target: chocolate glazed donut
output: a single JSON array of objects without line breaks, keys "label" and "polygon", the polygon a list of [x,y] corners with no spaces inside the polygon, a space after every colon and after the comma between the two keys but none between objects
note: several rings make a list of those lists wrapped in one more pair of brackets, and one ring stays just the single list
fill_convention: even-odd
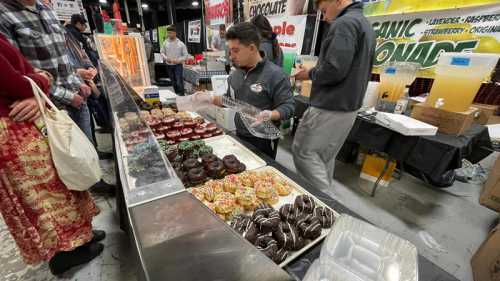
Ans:
[{"label": "chocolate glazed donut", "polygon": [[280,215],[282,220],[285,221],[289,222],[293,224],[296,220],[300,213],[298,209],[295,205],[291,204],[284,204],[279,210]]},{"label": "chocolate glazed donut", "polygon": [[231,222],[231,227],[237,232],[250,242],[254,244],[257,238],[258,232],[257,225],[253,222],[251,217],[244,215],[236,215]]},{"label": "chocolate glazed donut", "polygon": [[275,254],[273,260],[276,264],[279,264],[286,260],[287,256],[288,258],[288,253],[285,249],[281,248]]},{"label": "chocolate glazed donut", "polygon": [[268,257],[273,260],[275,259],[276,252],[278,251],[278,245],[276,241],[277,240],[274,240],[272,236],[261,236],[257,238],[254,245]]},{"label": "chocolate glazed donut", "polygon": [[297,221],[296,225],[298,229],[301,236],[307,239],[309,239],[313,240],[319,237],[321,234],[322,229],[320,220],[316,217],[310,214],[302,214],[297,220]]},{"label": "chocolate glazed donut", "polygon": [[314,210],[313,215],[319,219],[323,228],[330,228],[333,224],[335,222],[335,218],[333,212],[329,209],[325,207],[316,207]]},{"label": "chocolate glazed donut", "polygon": [[206,179],[206,174],[203,168],[193,168],[188,171],[188,175],[190,183],[194,185],[197,185],[203,183]]},{"label": "chocolate glazed donut", "polygon": [[305,244],[304,239],[300,236],[298,231],[293,225],[288,222],[281,222],[279,225],[278,230],[273,233],[273,235],[277,241],[279,246],[285,250],[290,250],[295,251],[301,249]]},{"label": "chocolate glazed donut", "polygon": [[221,179],[224,177],[225,171],[224,164],[219,159],[208,164],[207,167],[208,175],[213,178],[216,179]]},{"label": "chocolate glazed donut", "polygon": [[277,230],[278,227],[281,220],[278,211],[275,210],[271,208],[260,208],[255,210],[252,218],[258,227],[261,233],[269,233]]},{"label": "chocolate glazed donut", "polygon": [[193,158],[189,158],[183,162],[183,166],[186,171],[188,171],[192,169],[197,168],[201,166],[197,159]]},{"label": "chocolate glazed donut", "polygon": [[300,213],[311,214],[312,214],[315,207],[315,203],[313,198],[311,196],[305,195],[300,195],[296,197],[294,205],[297,207]]}]

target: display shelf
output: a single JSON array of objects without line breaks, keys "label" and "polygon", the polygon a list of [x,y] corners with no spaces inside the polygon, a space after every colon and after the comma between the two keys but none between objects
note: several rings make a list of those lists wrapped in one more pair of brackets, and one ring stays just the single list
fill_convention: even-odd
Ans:
[{"label": "display shelf", "polygon": [[132,88],[143,88],[151,85],[146,53],[145,50],[144,41],[140,34],[116,35],[96,34],[94,37],[100,58],[113,67],[129,84]]},{"label": "display shelf", "polygon": [[114,119],[116,135],[118,139],[120,154],[118,159],[125,170],[128,184],[124,187],[124,196],[128,207],[139,204],[183,191],[184,187],[180,181],[176,176],[174,171],[169,162],[165,159],[160,147],[149,127],[143,122],[139,116],[139,110],[131,95],[132,90],[127,84],[108,64],[102,63],[100,67],[101,78],[109,98]]}]

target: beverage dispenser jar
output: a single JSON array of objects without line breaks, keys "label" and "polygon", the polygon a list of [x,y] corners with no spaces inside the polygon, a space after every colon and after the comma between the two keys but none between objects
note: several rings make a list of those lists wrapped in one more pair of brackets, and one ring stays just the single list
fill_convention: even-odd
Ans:
[{"label": "beverage dispenser jar", "polygon": [[378,99],[376,107],[376,110],[393,113],[397,102],[405,93],[405,88],[413,83],[416,78],[416,75],[420,65],[416,63],[402,62],[391,62],[383,66],[380,75],[380,82]]},{"label": "beverage dispenser jar", "polygon": [[463,112],[468,110],[474,99],[483,81],[488,78],[497,63],[500,56],[496,54],[458,53],[442,53],[438,61],[435,78],[429,97],[427,98],[426,105],[433,107],[438,107],[445,110],[455,112]]}]

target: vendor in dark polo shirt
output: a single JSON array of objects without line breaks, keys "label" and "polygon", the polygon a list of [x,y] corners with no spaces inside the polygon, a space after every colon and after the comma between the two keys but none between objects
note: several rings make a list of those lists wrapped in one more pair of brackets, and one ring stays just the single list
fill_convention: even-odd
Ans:
[{"label": "vendor in dark polo shirt", "polygon": [[[259,51],[260,39],[259,34],[255,26],[250,23],[240,23],[230,28],[226,34],[226,39],[231,59],[236,68],[230,75],[228,79],[229,85],[228,95],[233,98],[250,104],[262,110],[257,117],[257,121],[275,121],[277,122],[291,118],[295,107],[290,83],[289,79],[282,69],[262,56]],[[247,129],[237,114],[235,120],[238,137],[249,142],[271,157],[275,159],[277,150],[277,140],[273,141],[253,136]],[[222,107],[222,98],[205,93],[197,93],[195,98],[198,102],[203,101],[209,102]]]}]

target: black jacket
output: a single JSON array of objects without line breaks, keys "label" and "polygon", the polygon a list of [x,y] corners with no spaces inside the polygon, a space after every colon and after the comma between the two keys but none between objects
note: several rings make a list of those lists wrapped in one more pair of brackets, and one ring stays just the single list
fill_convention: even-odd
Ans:
[{"label": "black jacket", "polygon": [[372,27],[363,14],[363,3],[357,2],[345,8],[331,24],[327,34],[323,40],[317,66],[311,70],[310,75],[312,82],[310,102],[311,106],[326,110],[347,112],[358,110],[361,106],[370,77],[373,63],[376,43],[376,38]]}]

